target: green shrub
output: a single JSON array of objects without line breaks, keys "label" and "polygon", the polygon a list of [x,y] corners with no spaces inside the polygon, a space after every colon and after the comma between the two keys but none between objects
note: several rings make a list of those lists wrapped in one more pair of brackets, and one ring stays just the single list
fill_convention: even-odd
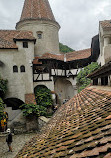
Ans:
[{"label": "green shrub", "polygon": [[34,104],[24,104],[19,107],[22,109],[23,113],[23,115],[27,117],[28,115],[28,117],[33,116],[39,117],[40,115],[39,110],[39,106]]},{"label": "green shrub", "polygon": [[82,90],[91,83],[91,79],[87,78],[87,75],[94,71],[100,67],[97,62],[92,62],[92,63],[85,67],[78,73],[77,78],[78,92],[80,92]]},{"label": "green shrub", "polygon": [[47,108],[43,106],[39,106],[39,110],[40,116],[47,116]]},{"label": "green shrub", "polygon": [[3,98],[7,90],[7,82],[9,81],[2,79],[0,76],[0,97],[2,97]]},{"label": "green shrub", "polygon": [[24,104],[20,106],[21,110],[23,111],[23,115],[27,117],[31,117],[36,116],[37,117],[42,116],[46,116],[47,114],[47,109],[45,107],[33,104]]},{"label": "green shrub", "polygon": [[4,114],[4,109],[5,105],[1,97],[0,99],[0,120],[1,120]]},{"label": "green shrub", "polygon": [[41,86],[39,87],[38,87],[35,93],[36,101],[37,105],[42,106],[48,108],[52,106],[53,102],[51,94],[51,92],[48,88],[43,86],[44,87]]}]

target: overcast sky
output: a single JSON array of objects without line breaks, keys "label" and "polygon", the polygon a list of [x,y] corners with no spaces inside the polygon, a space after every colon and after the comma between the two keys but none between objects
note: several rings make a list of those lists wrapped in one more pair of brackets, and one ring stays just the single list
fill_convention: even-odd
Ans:
[{"label": "overcast sky", "polygon": [[[59,34],[59,38],[60,42],[67,45],[76,50],[87,49],[85,48],[90,48],[91,43],[91,39],[94,35],[98,34],[99,22],[99,21],[104,20],[111,19],[111,0],[49,0],[52,9],[55,16],[57,22],[60,24],[61,28]],[[0,29],[15,29],[15,23],[19,21],[24,1],[25,0],[0,0]]]}]

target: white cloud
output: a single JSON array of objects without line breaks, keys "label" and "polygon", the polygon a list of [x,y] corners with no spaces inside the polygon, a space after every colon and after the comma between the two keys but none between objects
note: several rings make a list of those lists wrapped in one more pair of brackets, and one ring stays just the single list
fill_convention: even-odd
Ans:
[{"label": "white cloud", "polygon": [[[66,44],[74,49],[80,49],[89,48],[91,44],[91,38],[98,33],[98,28],[100,19],[101,20],[110,19],[111,17],[111,4],[110,0],[61,0],[49,0],[50,3],[54,14],[56,19],[59,23],[61,25],[60,34],[60,41],[64,44]],[[0,29],[14,29],[16,22],[18,22],[20,18],[21,13],[24,1],[25,0],[8,0],[10,1],[4,0],[0,0]]]}]

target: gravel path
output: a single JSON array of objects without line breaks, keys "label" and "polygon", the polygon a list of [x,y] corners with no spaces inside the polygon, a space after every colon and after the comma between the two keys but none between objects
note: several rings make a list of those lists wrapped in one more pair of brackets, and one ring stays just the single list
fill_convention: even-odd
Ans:
[{"label": "gravel path", "polygon": [[13,152],[8,152],[8,147],[6,143],[6,136],[0,136],[0,158],[14,158],[17,154],[22,148],[26,142],[30,140],[30,139],[36,135],[36,133],[29,133],[31,134],[27,134],[15,135],[13,137],[13,141],[12,146]]}]

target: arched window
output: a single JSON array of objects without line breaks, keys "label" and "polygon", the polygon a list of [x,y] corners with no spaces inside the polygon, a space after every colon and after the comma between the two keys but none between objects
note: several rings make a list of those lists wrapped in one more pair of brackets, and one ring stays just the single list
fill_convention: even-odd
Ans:
[{"label": "arched window", "polygon": [[38,39],[42,39],[42,34],[44,34],[40,31],[38,31],[37,34]]},{"label": "arched window", "polygon": [[22,72],[25,72],[25,66],[23,64],[20,68],[21,73]]},{"label": "arched window", "polygon": [[18,68],[15,64],[13,67],[13,72],[18,72]]}]

